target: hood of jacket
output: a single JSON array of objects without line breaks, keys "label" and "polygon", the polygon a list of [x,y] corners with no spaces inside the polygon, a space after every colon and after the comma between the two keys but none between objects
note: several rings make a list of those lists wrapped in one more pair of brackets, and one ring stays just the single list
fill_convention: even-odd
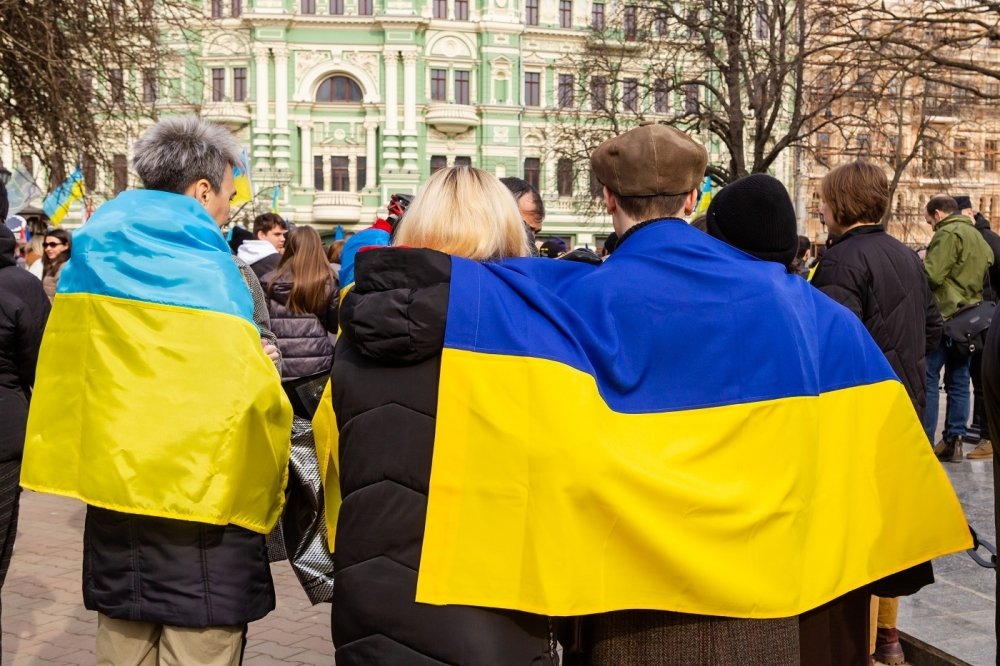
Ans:
[{"label": "hood of jacket", "polygon": [[249,240],[243,242],[238,249],[237,256],[248,264],[252,264],[268,256],[278,253],[276,248],[270,242],[262,240]]}]

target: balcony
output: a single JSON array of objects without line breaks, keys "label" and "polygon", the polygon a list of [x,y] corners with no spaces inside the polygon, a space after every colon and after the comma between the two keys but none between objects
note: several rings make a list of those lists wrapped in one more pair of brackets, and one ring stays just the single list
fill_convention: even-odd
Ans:
[{"label": "balcony", "polygon": [[313,205],[313,220],[317,222],[335,222],[339,223],[346,222],[356,223],[360,220],[361,212],[361,199],[357,193],[336,191],[336,192],[320,191],[315,193]]},{"label": "balcony", "polygon": [[471,128],[479,126],[480,122],[475,106],[444,103],[432,103],[427,108],[425,115],[425,121],[439,131],[450,136],[463,133]]},{"label": "balcony", "polygon": [[204,120],[221,125],[232,131],[236,131],[248,125],[250,121],[249,106],[244,102],[220,101],[205,101],[201,107],[201,116]]}]

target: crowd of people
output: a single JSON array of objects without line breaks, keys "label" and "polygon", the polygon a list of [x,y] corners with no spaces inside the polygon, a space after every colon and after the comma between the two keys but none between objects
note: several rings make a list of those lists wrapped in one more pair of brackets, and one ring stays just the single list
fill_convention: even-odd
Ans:
[{"label": "crowd of people", "polygon": [[[74,234],[54,227],[19,251],[43,257],[19,267],[14,234],[0,226],[0,586],[13,550],[20,487],[78,498],[85,503],[83,605],[98,613],[98,664],[240,664],[248,626],[276,606],[265,538],[281,514],[287,479],[292,410],[281,387],[309,378],[330,378],[316,417],[316,447],[334,576],[331,629],[337,664],[617,665],[662,664],[903,664],[896,620],[899,600],[933,582],[931,560],[971,544],[962,511],[939,462],[961,461],[971,415],[979,440],[969,459],[992,458],[990,423],[1000,427],[1000,396],[988,371],[1000,356],[969,312],[989,304],[1000,239],[962,197],[936,196],[925,207],[934,235],[924,259],[885,231],[889,184],[881,169],[859,160],[833,168],[821,182],[821,214],[830,236],[822,258],[811,267],[787,189],[771,175],[753,174],[722,187],[696,225],[692,224],[709,158],[704,147],[673,127],[647,123],[602,143],[590,157],[614,230],[599,255],[556,239],[536,240],[545,216],[542,198],[528,183],[464,166],[439,170],[413,196],[396,195],[374,226],[325,248],[318,232],[268,212],[224,235],[241,149],[227,130],[192,117],[162,119],[135,144],[132,164],[144,187],[105,204]],[[943,436],[935,443],[941,369],[948,398]]]}]

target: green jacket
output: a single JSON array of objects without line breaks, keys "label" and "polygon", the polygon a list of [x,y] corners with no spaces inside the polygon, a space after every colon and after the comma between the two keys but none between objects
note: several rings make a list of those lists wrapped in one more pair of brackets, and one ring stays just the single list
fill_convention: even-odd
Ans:
[{"label": "green jacket", "polygon": [[924,265],[930,286],[942,316],[946,321],[964,307],[978,303],[982,300],[983,284],[986,271],[994,262],[993,252],[969,218],[954,213],[938,223],[927,251]]}]

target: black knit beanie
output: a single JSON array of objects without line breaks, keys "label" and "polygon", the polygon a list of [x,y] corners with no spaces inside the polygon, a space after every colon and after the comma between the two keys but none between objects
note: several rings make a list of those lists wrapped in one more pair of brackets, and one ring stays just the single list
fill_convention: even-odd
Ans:
[{"label": "black knit beanie", "polygon": [[713,199],[707,211],[707,232],[712,236],[763,260],[776,262],[787,268],[795,258],[798,247],[797,223],[793,205],[786,189],[777,179],[765,174],[753,174],[735,181],[724,187]]}]

